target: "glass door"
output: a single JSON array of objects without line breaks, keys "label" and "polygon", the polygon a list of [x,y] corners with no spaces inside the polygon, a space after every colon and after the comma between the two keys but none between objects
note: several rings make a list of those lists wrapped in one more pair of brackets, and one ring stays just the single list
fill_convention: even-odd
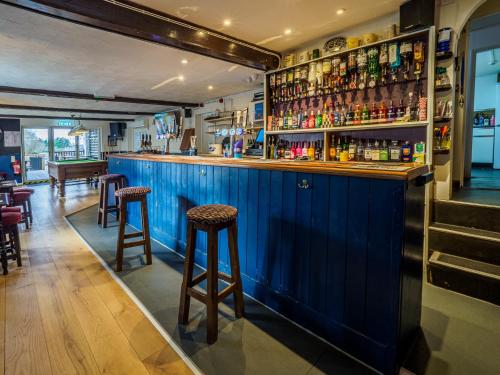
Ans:
[{"label": "glass door", "polygon": [[52,132],[53,146],[53,151],[52,155],[51,160],[58,161],[76,159],[78,159],[78,146],[77,137],[69,135],[71,128],[51,127]]},{"label": "glass door", "polygon": [[44,181],[49,179],[47,162],[49,159],[49,128],[23,128],[23,140],[22,157],[25,166],[24,171],[24,181]]}]

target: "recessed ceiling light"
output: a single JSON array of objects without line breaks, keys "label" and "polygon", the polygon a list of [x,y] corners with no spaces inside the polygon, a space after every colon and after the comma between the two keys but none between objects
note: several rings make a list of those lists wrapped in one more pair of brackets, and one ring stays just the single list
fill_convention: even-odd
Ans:
[{"label": "recessed ceiling light", "polygon": [[179,81],[184,81],[184,76],[182,75],[180,75],[177,77]]},{"label": "recessed ceiling light", "polygon": [[337,15],[341,15],[345,13],[346,9],[342,8],[341,8],[337,10],[336,13]]},{"label": "recessed ceiling light", "polygon": [[187,59],[183,59],[182,58],[181,63],[185,65],[186,63],[187,65],[188,61]]},{"label": "recessed ceiling light", "polygon": [[213,90],[213,86],[211,85],[209,85],[208,88],[208,90]]},{"label": "recessed ceiling light", "polygon": [[223,21],[223,25],[226,26],[230,26],[232,22],[230,19],[226,19]]},{"label": "recessed ceiling light", "polygon": [[288,28],[284,30],[284,34],[286,35],[290,35],[292,32],[293,31],[289,28]]}]

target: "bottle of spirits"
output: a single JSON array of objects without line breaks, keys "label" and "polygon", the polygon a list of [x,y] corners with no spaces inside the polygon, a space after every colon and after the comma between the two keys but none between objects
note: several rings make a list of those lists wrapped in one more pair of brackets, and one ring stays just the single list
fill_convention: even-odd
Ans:
[{"label": "bottle of spirits", "polygon": [[335,138],[333,134],[331,137],[331,141],[329,149],[329,153],[330,161],[334,161],[336,157],[336,156]]},{"label": "bottle of spirits", "polygon": [[316,123],[314,112],[315,111],[311,110],[310,115],[308,121],[308,127],[310,128],[314,128],[315,126],[315,121]]},{"label": "bottle of spirits", "polygon": [[401,99],[398,108],[397,107],[396,121],[403,121],[404,119],[405,108],[403,103],[403,99]]},{"label": "bottle of spirits", "polygon": [[363,106],[362,112],[361,115],[361,124],[368,124],[370,119],[370,114],[367,103],[366,102]]},{"label": "bottle of spirits", "polygon": [[393,102],[391,99],[389,107],[387,111],[387,121],[390,122],[395,122],[396,118],[396,110],[394,107]]},{"label": "bottle of spirits", "polygon": [[391,140],[391,144],[389,147],[389,157],[391,162],[400,162],[401,160],[401,148],[399,145],[397,140],[393,140],[392,142]]},{"label": "bottle of spirits", "polygon": [[290,142],[286,142],[285,146],[284,147],[285,151],[284,149],[284,158],[287,159],[291,159],[291,149],[289,143]]},{"label": "bottle of spirits", "polygon": [[361,123],[361,110],[359,104],[356,104],[356,105],[353,118],[353,125],[360,125]]},{"label": "bottle of spirits", "polygon": [[336,103],[335,104],[334,117],[333,126],[340,126],[341,122],[340,120],[341,116],[341,111],[340,111],[338,102]]},{"label": "bottle of spirits", "polygon": [[288,128],[293,128],[293,114],[292,109],[289,109],[288,112],[287,116],[287,120]]},{"label": "bottle of spirits", "polygon": [[302,116],[301,123],[301,128],[305,129],[308,128],[308,118],[307,111],[304,109]]},{"label": "bottle of spirits", "polygon": [[281,109],[280,114],[278,120],[278,127],[280,130],[284,129],[284,111],[282,110]]},{"label": "bottle of spirits", "polygon": [[307,157],[308,153],[308,146],[307,142],[304,141],[303,144],[301,155],[303,157]]},{"label": "bottle of spirits", "polygon": [[372,145],[370,142],[370,140],[368,140],[366,145],[364,149],[364,160],[367,161],[371,161],[372,159]]},{"label": "bottle of spirits", "polygon": [[389,152],[386,140],[383,140],[382,145],[379,150],[379,157],[380,161],[388,161],[389,159]]},{"label": "bottle of spirits", "polygon": [[335,159],[336,161],[340,161],[340,157],[342,150],[341,139],[339,135],[336,148],[336,152]]},{"label": "bottle of spirits", "polygon": [[295,159],[296,155],[296,147],[295,142],[292,142],[292,144],[290,150],[290,159]]},{"label": "bottle of spirits", "polygon": [[380,154],[379,141],[377,140],[375,140],[374,145],[372,149],[371,155],[372,159],[372,161],[379,161],[380,159]]},{"label": "bottle of spirits", "polygon": [[298,115],[296,110],[294,110],[292,117],[292,129],[296,129],[298,128],[299,120],[299,115]]},{"label": "bottle of spirits", "polygon": [[371,124],[375,124],[379,122],[378,119],[378,109],[376,106],[376,102],[372,103],[372,108],[370,112],[370,118],[369,123]]},{"label": "bottle of spirits", "polygon": [[321,128],[322,126],[322,114],[320,109],[318,109],[317,114],[315,120],[315,128]]},{"label": "bottle of spirits", "polygon": [[309,147],[307,151],[307,155],[309,160],[314,160],[315,154],[314,144],[311,140],[311,142],[309,142]]},{"label": "bottle of spirits", "polygon": [[364,161],[364,147],[363,143],[361,139],[359,139],[357,147],[357,153],[356,160],[359,161]]},{"label": "bottle of spirits", "polygon": [[411,162],[412,160],[412,148],[409,142],[407,140],[401,148],[402,161],[405,162]]},{"label": "bottle of spirits", "polygon": [[347,110],[345,104],[345,102],[342,106],[342,108],[340,114],[340,126],[345,126],[347,121]]},{"label": "bottle of spirits", "polygon": [[315,160],[321,160],[321,151],[322,153],[321,146],[321,141],[319,141],[316,143],[315,152]]},{"label": "bottle of spirits", "polygon": [[378,113],[378,117],[379,123],[383,123],[387,122],[387,108],[384,104],[384,102],[381,102]]},{"label": "bottle of spirits", "polygon": [[333,127],[334,125],[334,119],[335,121],[334,115],[333,104],[329,107],[327,116],[328,120],[327,127]]},{"label": "bottle of spirits", "polygon": [[345,125],[348,126],[353,125],[354,123],[354,112],[352,108],[352,103],[349,108],[349,110],[346,115],[346,121]]},{"label": "bottle of spirits", "polygon": [[275,139],[274,150],[274,157],[272,158],[277,159],[279,158],[279,152],[278,141],[279,140]]},{"label": "bottle of spirits", "polygon": [[348,159],[349,161],[353,161],[356,159],[357,151],[357,147],[356,143],[354,139],[351,139],[351,140],[348,147]]}]

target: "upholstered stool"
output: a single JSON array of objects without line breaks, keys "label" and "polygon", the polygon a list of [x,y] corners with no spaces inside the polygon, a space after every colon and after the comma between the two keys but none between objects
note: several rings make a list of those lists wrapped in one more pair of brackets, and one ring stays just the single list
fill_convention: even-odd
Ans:
[{"label": "upholstered stool", "polygon": [[18,187],[13,188],[13,192],[22,192],[26,193],[26,192],[30,193],[30,198],[28,198],[27,203],[27,211],[30,222],[31,225],[33,222],[33,213],[31,203],[31,194],[32,196],[35,192],[36,191],[32,188],[27,187],[23,186],[20,186]]},{"label": "upholstered stool", "polygon": [[[193,207],[187,213],[188,224],[187,233],[187,241],[183,280],[181,290],[179,313],[178,320],[180,324],[187,324],[189,314],[190,296],[207,305],[207,341],[210,345],[218,339],[218,303],[224,300],[229,294],[233,293],[235,304],[235,316],[238,318],[242,317],[244,312],[242,286],[239,265],[237,239],[237,209],[231,206],[216,204]],[[207,252],[207,271],[193,278],[193,274],[196,242],[196,233],[198,229],[207,232],[208,237]],[[226,227],[228,231],[228,241],[230,257],[231,276],[218,271],[218,232]],[[206,294],[194,288],[197,284],[206,279],[207,281],[207,290]],[[230,284],[218,293],[218,278]]]},{"label": "upholstered stool", "polygon": [[25,224],[26,229],[29,229],[30,225],[33,221],[33,217],[31,207],[31,200],[30,202],[31,193],[27,191],[14,191],[12,195],[13,199],[11,206],[18,206],[22,207],[22,219],[21,223]]},{"label": "upholstered stool", "polygon": [[[123,250],[126,248],[138,246],[143,246],[146,257],[146,262],[148,265],[152,264],[152,260],[150,240],[148,215],[147,204],[147,194],[152,190],[147,187],[126,187],[115,191],[115,197],[119,198],[119,231],[117,243],[117,250],[116,259],[117,263],[116,268],[118,272],[122,270],[123,258]],[[125,234],[127,203],[132,202],[141,202],[142,231]],[[124,240],[138,237],[142,237],[142,240],[127,242]]]},{"label": "upholstered stool", "polygon": [[18,266],[22,266],[21,255],[21,249],[19,236],[18,225],[22,220],[22,215],[20,211],[16,212],[17,207],[9,207],[7,208],[2,208],[1,213],[1,259],[4,276],[8,273],[8,269],[7,260],[12,259],[16,260]]},{"label": "upholstered stool", "polygon": [[117,196],[115,196],[115,205],[109,206],[109,188],[113,183],[115,191],[117,191],[125,186],[125,176],[121,174],[106,174],[99,177],[100,198],[98,212],[98,224],[102,224],[103,229],[107,227],[108,213],[112,212],[116,212],[116,220],[119,221],[119,200]]}]

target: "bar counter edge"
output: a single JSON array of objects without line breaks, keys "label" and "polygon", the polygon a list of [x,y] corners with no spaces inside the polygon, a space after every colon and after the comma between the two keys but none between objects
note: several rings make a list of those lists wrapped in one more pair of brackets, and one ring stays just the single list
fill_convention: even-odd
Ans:
[{"label": "bar counter edge", "polygon": [[[124,173],[130,186],[150,186],[153,192],[148,197],[151,236],[172,250],[183,255],[186,243],[186,211],[193,206],[214,203],[229,204],[238,208],[238,240],[240,264],[245,293],[313,332],[382,373],[393,374],[397,373],[419,331],[420,327],[425,193],[427,166],[413,166],[408,173],[384,174],[380,171],[331,168],[324,162],[293,163],[231,160],[230,164],[214,158],[138,155],[112,155],[109,160],[109,173]],[[219,270],[229,272],[227,233],[219,234]],[[196,264],[206,268],[206,236],[197,234]],[[139,207],[131,206],[127,216],[128,224],[140,229]]]}]

